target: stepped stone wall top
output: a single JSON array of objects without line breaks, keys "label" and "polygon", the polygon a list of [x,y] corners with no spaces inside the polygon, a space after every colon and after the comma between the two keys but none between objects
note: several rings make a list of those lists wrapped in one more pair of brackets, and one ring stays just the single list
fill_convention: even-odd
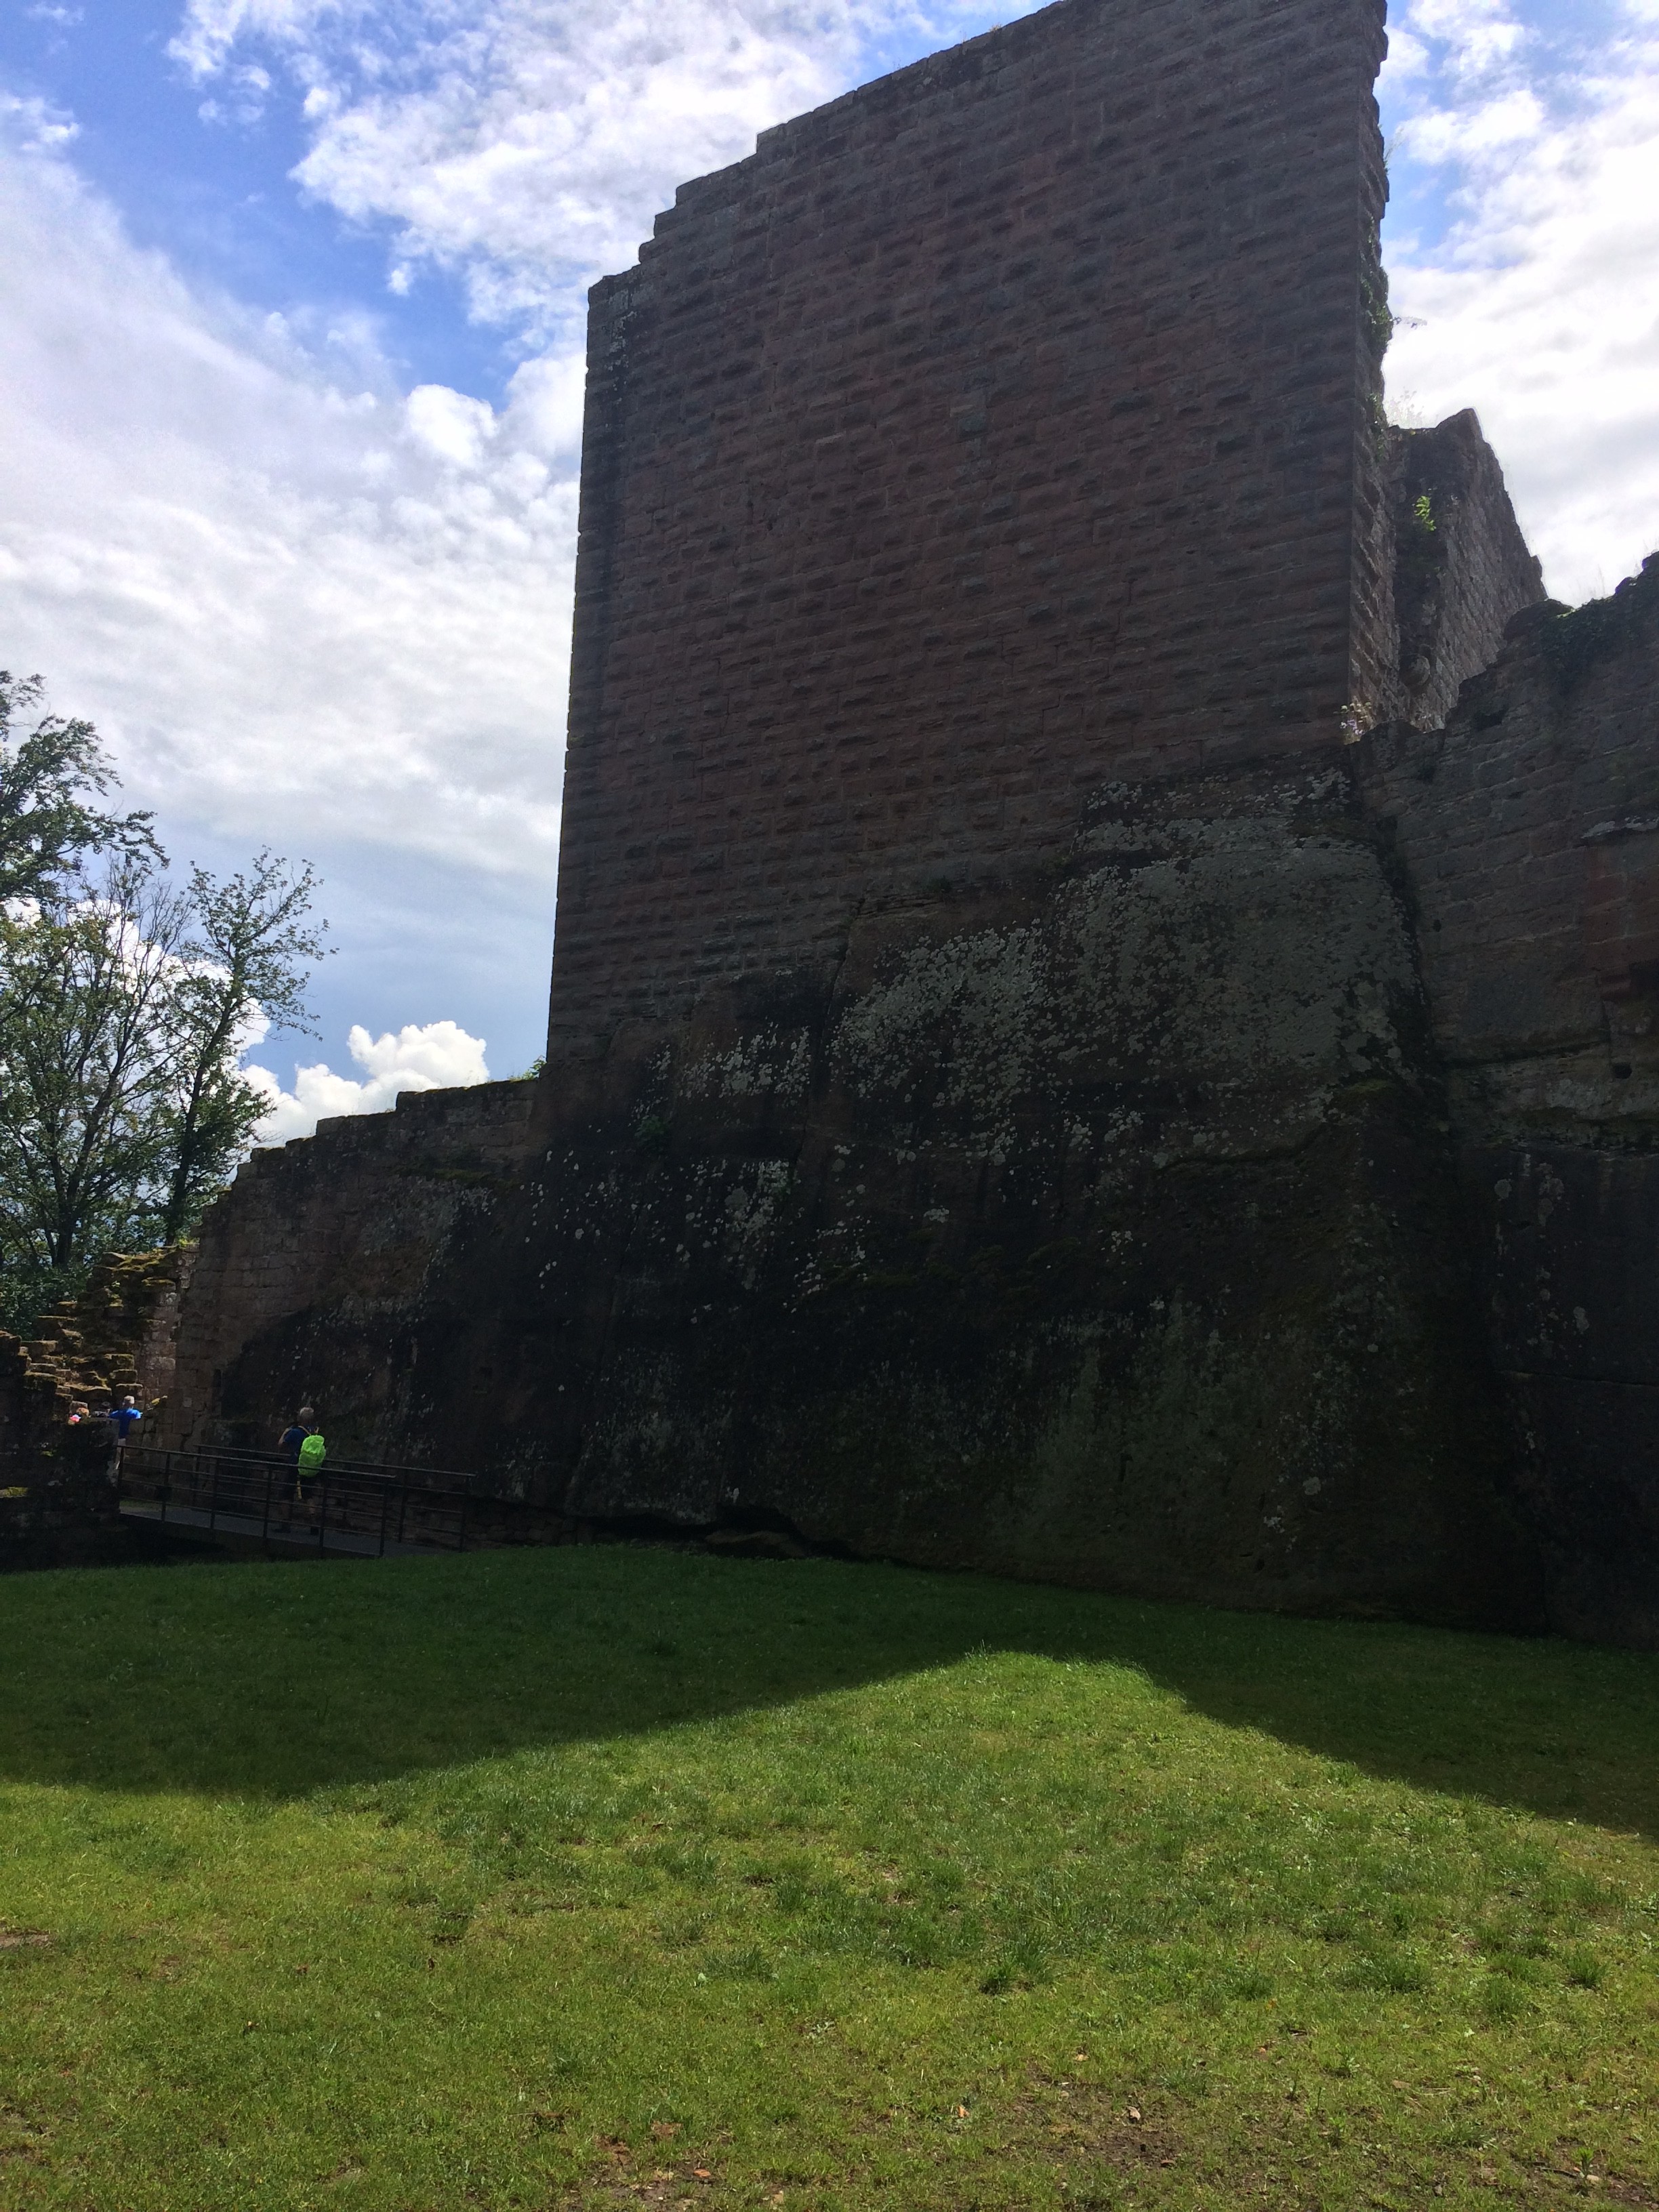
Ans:
[{"label": "stepped stone wall top", "polygon": [[1386,317],[1376,242],[1385,187],[1372,84],[1383,49],[1382,0],[1066,0],[765,133],[753,158],[683,187],[635,268],[592,293],[571,704],[551,1015],[553,1057],[591,1050],[624,1023],[678,1018],[702,988],[751,970],[832,972],[855,912],[941,878],[982,880],[1066,848],[1085,792],[1111,775],[1162,774],[1340,740],[1345,708],[1392,693],[1390,462],[1378,396]]}]

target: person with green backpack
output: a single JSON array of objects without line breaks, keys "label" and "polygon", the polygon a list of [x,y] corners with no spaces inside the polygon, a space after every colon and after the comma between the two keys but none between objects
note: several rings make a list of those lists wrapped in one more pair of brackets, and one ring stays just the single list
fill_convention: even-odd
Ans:
[{"label": "person with green backpack", "polygon": [[295,1421],[283,1433],[278,1449],[295,1467],[294,1504],[308,1508],[314,1496],[326,1453],[325,1441],[319,1431],[311,1425],[315,1418],[313,1407],[307,1406],[300,1407]]}]

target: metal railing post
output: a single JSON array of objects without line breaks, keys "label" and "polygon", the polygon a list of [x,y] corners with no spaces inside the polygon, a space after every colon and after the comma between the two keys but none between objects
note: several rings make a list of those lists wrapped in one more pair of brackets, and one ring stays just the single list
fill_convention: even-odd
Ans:
[{"label": "metal railing post", "polygon": [[327,1510],[330,1474],[325,1469],[321,1479],[321,1486],[319,1505],[318,1537],[318,1547],[319,1557],[324,1551]]},{"label": "metal railing post", "polygon": [[389,1485],[382,1485],[382,1504],[380,1524],[378,1553],[376,1556],[384,1557],[386,1548],[386,1524],[390,1502],[391,1488]]},{"label": "metal railing post", "polygon": [[404,1482],[399,1486],[399,1513],[398,1528],[397,1542],[401,1546],[404,1540],[409,1486]]},{"label": "metal railing post", "polygon": [[458,1552],[464,1552],[469,1507],[471,1493],[470,1477],[462,1495],[458,1529]]},{"label": "metal railing post", "polygon": [[275,1466],[267,1466],[261,1535],[263,1543],[268,1547],[271,1500],[276,1469]]},{"label": "metal railing post", "polygon": [[216,1514],[219,1493],[220,1474],[219,1461],[215,1457],[213,1476],[210,1492],[209,1527],[211,1531],[216,1526]]}]

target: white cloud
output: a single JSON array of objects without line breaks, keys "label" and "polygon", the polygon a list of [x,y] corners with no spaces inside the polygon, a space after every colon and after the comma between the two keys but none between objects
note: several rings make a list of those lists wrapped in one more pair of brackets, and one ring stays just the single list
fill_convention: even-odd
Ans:
[{"label": "white cloud", "polygon": [[[485,0],[465,9],[374,0],[190,0],[173,52],[203,82],[230,75],[238,52],[253,47],[282,59],[302,88],[313,138],[295,173],[305,188],[356,222],[396,224],[392,283],[403,289],[422,262],[462,272],[478,314],[571,335],[580,324],[584,288],[598,276],[627,265],[678,184],[747,155],[760,130],[830,98],[859,79],[868,44],[905,28],[928,44],[945,44],[984,17],[983,0]],[[1038,0],[1012,0],[1004,20],[1028,13]]]},{"label": "white cloud", "polygon": [[401,1092],[475,1085],[489,1080],[484,1042],[447,1019],[372,1038],[366,1028],[354,1024],[348,1039],[352,1059],[366,1073],[361,1079],[334,1073],[325,1063],[296,1066],[293,1091],[283,1091],[276,1075],[257,1063],[244,1069],[249,1081],[270,1099],[270,1111],[259,1127],[258,1143],[267,1147],[312,1134],[319,1118],[386,1112]]},{"label": "white cloud", "polygon": [[497,428],[494,410],[485,402],[472,399],[443,386],[426,385],[411,391],[405,404],[410,427],[417,442],[432,453],[458,467],[477,470]]},{"label": "white cloud", "polygon": [[[1389,386],[1418,420],[1475,405],[1504,463],[1521,514],[1557,594],[1573,600],[1607,591],[1659,544],[1659,11],[1650,0],[1615,0],[1613,35],[1550,33],[1544,17],[1499,0],[1413,0],[1397,16],[1407,63],[1388,88],[1404,115],[1396,132],[1395,170],[1408,216],[1395,224],[1390,254],[1396,308],[1421,323],[1398,333],[1389,362]],[[1425,180],[1449,200],[1450,228],[1427,244],[1411,232],[1410,214],[1424,212]]]},{"label": "white cloud", "polygon": [[16,103],[0,109],[0,575],[5,599],[4,665],[44,668],[60,706],[92,715],[116,744],[130,793],[228,836],[302,849],[313,830],[550,881],[555,845],[575,502],[574,459],[532,377],[498,419],[483,402],[430,385],[402,400],[361,324],[304,333],[191,293],[160,256],[140,252],[54,148],[50,119]]}]

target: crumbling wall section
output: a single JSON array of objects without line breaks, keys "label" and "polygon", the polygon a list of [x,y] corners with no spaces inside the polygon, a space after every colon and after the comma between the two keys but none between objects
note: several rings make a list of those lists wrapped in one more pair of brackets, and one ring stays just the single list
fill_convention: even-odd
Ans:
[{"label": "crumbling wall section", "polygon": [[172,1387],[180,1298],[194,1259],[193,1247],[181,1247],[140,1254],[107,1255],[97,1264],[80,1297],[62,1301],[42,1317],[34,1336],[26,1342],[0,1332],[0,1480],[9,1471],[21,1477],[42,1458],[56,1455],[73,1408],[84,1402],[98,1415],[124,1395],[131,1393],[148,1413]]},{"label": "crumbling wall section", "polygon": [[1469,686],[1443,729],[1426,736],[1396,726],[1367,746],[1372,801],[1394,830],[1411,888],[1437,1043],[1445,1061],[1495,1364],[1509,1381],[1535,1522],[1549,1551],[1553,1619],[1565,1631],[1659,1644],[1659,556],[1611,598],[1571,611],[1547,604],[1520,616],[1494,668]]},{"label": "crumbling wall section", "polygon": [[468,1246],[498,1234],[515,1202],[530,1136],[536,1085],[525,1082],[400,1096],[393,1113],[322,1121],[314,1137],[253,1154],[200,1226],[196,1268],[183,1303],[174,1382],[161,1440],[178,1443],[235,1443],[267,1448],[301,1402],[313,1402],[332,1445],[393,1456],[420,1450],[431,1431],[422,1352],[453,1327],[445,1297],[446,1272]]},{"label": "crumbling wall section", "polygon": [[1398,655],[1397,711],[1402,720],[1424,729],[1442,724],[1456,703],[1462,683],[1488,669],[1499,655],[1510,618],[1546,599],[1541,567],[1522,535],[1498,459],[1472,410],[1464,410],[1429,430],[1394,430],[1391,492],[1395,550],[1394,602]]}]

